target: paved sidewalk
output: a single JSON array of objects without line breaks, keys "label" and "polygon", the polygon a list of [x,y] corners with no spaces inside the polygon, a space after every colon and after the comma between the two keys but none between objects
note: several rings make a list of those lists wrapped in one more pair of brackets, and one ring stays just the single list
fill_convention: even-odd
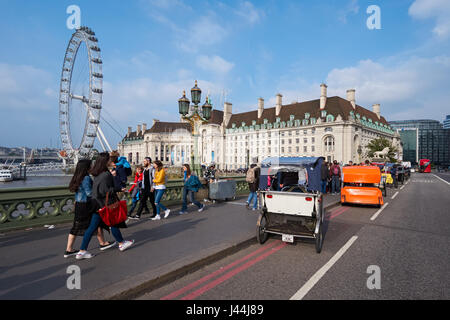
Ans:
[{"label": "paved sidewalk", "polygon": [[[164,280],[164,275],[175,272],[240,244],[248,242],[255,237],[256,229],[257,212],[245,209],[246,198],[242,197],[234,201],[209,204],[202,213],[197,212],[197,207],[189,206],[189,213],[185,215],[178,215],[179,207],[174,207],[168,219],[157,221],[150,221],[147,214],[139,221],[131,221],[128,228],[121,230],[125,239],[136,239],[136,244],[124,253],[115,248],[100,252],[96,236],[91,240],[89,251],[97,256],[91,259],[79,261],[73,257],[66,259],[62,258],[71,224],[61,225],[49,230],[44,228],[0,234],[0,299],[107,299],[118,295],[128,290],[134,290],[142,284],[157,279]],[[70,275],[66,272],[69,265],[78,265],[81,270],[81,290],[67,290],[66,282]],[[325,206],[338,202],[340,197],[327,195],[325,199]],[[77,238],[75,248],[81,244],[81,238]],[[113,239],[106,232],[107,239]]]}]

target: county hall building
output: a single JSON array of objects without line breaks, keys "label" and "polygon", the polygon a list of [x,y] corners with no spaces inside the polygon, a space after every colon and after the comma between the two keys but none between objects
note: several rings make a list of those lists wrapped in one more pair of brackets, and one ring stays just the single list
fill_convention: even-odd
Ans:
[{"label": "county hall building", "polygon": [[[367,159],[367,145],[371,140],[381,137],[387,138],[399,150],[398,159],[402,158],[402,147],[400,137],[381,114],[379,104],[374,104],[371,111],[356,104],[354,89],[347,90],[346,99],[337,96],[327,97],[327,85],[321,84],[319,99],[288,104],[283,104],[281,93],[276,96],[276,105],[270,108],[266,107],[262,98],[258,100],[257,110],[233,114],[231,103],[225,102],[222,110],[212,110],[210,120],[199,128],[198,151],[202,164],[215,163],[219,169],[233,170],[247,167],[249,163],[258,163],[270,156],[299,156],[316,157],[323,156],[328,161],[336,160],[341,163],[362,162]],[[184,163],[190,163],[191,153],[194,149],[194,139],[189,122],[164,122],[154,119],[152,127],[148,129],[146,124],[138,125],[136,132],[129,127],[126,135],[118,146],[120,153],[128,157],[129,163],[138,164],[147,156],[160,160],[166,165],[180,166]]]}]

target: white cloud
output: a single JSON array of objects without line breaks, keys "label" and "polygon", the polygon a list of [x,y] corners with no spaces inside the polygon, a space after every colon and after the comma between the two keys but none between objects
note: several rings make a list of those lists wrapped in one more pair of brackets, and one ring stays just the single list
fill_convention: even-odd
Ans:
[{"label": "white cloud", "polygon": [[252,3],[248,1],[245,1],[240,3],[239,9],[235,11],[237,15],[241,16],[248,23],[252,25],[256,23],[261,20],[261,19],[264,15],[263,11],[256,8],[255,7]]},{"label": "white cloud", "polygon": [[58,99],[55,89],[56,83],[51,74],[44,70],[27,65],[13,65],[0,63],[0,109],[16,110],[19,109],[24,110],[28,109],[49,110],[58,105],[57,99]]},{"label": "white cloud", "polygon": [[416,0],[409,9],[409,13],[413,18],[420,19],[428,19],[432,18],[436,19],[436,24],[432,32],[440,39],[447,39],[450,35],[450,1],[446,0]]},{"label": "white cloud", "polygon": [[[403,61],[392,59],[390,63],[375,62],[371,60],[364,60],[353,66],[331,70],[328,74],[325,82],[328,86],[328,96],[339,96],[346,99],[346,90],[353,88],[356,89],[356,103],[369,109],[376,103],[380,103],[383,115],[389,120],[428,118],[440,120],[448,113],[448,102],[450,98],[450,56],[439,56],[430,58],[423,58],[413,57]],[[320,83],[311,83],[299,78],[294,87],[285,83],[278,87],[283,95],[283,103],[287,104],[296,100],[305,101],[320,98]],[[270,106],[275,103],[275,98],[271,97],[269,101]]]},{"label": "white cloud", "polygon": [[351,14],[356,14],[360,11],[359,10],[358,0],[350,0],[344,8],[338,11],[338,18],[341,22],[346,23],[347,23],[347,17]]},{"label": "white cloud", "polygon": [[202,55],[197,58],[197,66],[205,70],[224,75],[225,74],[229,72],[234,66],[234,64],[225,60],[219,56],[208,56]]}]

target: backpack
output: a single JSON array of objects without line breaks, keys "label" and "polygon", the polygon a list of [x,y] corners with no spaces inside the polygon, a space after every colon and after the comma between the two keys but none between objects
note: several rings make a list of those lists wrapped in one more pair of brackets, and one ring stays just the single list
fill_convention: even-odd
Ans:
[{"label": "backpack", "polygon": [[339,167],[340,166],[335,165],[333,169],[333,175],[339,175],[340,170]]},{"label": "backpack", "polygon": [[127,177],[132,175],[132,171],[131,167],[125,167],[124,170],[125,168],[125,172]]},{"label": "backpack", "polygon": [[254,169],[252,168],[250,168],[247,172],[246,178],[246,182],[250,183],[254,183],[256,182]]}]

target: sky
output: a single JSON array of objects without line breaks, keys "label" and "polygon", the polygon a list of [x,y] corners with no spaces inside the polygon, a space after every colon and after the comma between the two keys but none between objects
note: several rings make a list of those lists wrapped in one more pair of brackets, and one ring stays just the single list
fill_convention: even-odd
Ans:
[{"label": "sky", "polygon": [[[356,88],[356,103],[369,109],[376,103],[381,104],[381,114],[389,120],[430,119],[442,121],[450,111],[450,1],[446,0],[251,0],[220,1],[154,0],[105,1],[71,0],[0,0],[0,146],[60,147],[59,120],[59,90],[62,65],[67,45],[74,31],[66,26],[70,15],[66,11],[70,5],[78,5],[81,15],[81,25],[90,27],[96,34],[103,59],[104,88],[101,126],[111,144],[115,147],[131,126],[135,131],[138,124],[146,123],[150,128],[155,118],[164,121],[179,121],[178,100],[185,89],[188,93],[196,80],[203,92],[202,105],[208,92],[215,109],[222,110],[224,100],[233,103],[233,113],[255,110],[260,97],[264,98],[266,107],[274,107],[276,93],[282,93],[284,104],[320,98],[320,83],[328,84],[328,95],[346,97],[346,89]],[[75,134],[81,136],[83,128],[83,113],[73,110]],[[369,28],[367,23],[375,21],[370,5],[378,5],[380,28]],[[81,51],[76,58],[81,67],[87,60]]]}]

